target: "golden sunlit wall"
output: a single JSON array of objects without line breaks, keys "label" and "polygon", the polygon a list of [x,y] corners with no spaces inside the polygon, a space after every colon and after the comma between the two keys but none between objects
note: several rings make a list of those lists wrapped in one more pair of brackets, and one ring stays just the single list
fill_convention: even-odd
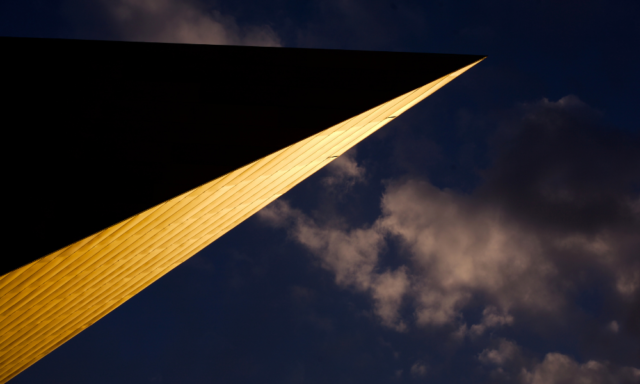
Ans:
[{"label": "golden sunlit wall", "polygon": [[308,138],[152,208],[38,260],[0,277],[0,382],[4,383],[89,326],[299,183],[399,115],[471,67],[476,63],[403,95]]}]

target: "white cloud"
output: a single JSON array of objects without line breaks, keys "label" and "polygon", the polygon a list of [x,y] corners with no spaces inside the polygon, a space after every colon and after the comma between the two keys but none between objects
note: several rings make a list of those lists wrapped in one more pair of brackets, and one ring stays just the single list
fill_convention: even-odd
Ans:
[{"label": "white cloud", "polygon": [[483,317],[481,323],[473,325],[470,330],[471,334],[475,336],[478,336],[484,333],[487,329],[500,326],[513,324],[514,320],[513,316],[493,306],[487,306],[483,311]]},{"label": "white cloud", "polygon": [[497,349],[484,349],[478,357],[483,364],[498,367],[493,372],[509,378],[509,372],[514,372],[521,384],[569,384],[578,383],[582,384],[627,383],[640,383],[640,370],[633,367],[623,367],[615,366],[605,361],[590,360],[583,364],[580,364],[570,357],[560,353],[547,353],[542,362],[536,363],[524,360],[520,347],[512,341],[500,339]]},{"label": "white cloud", "polygon": [[440,190],[425,182],[412,180],[389,187],[382,200],[383,216],[379,220],[379,225],[398,238],[411,251],[417,322],[424,325],[441,325],[452,321],[458,317],[461,309],[474,294],[481,293],[491,298],[495,305],[485,310],[483,324],[475,328],[476,334],[488,327],[513,323],[513,318],[506,313],[511,306],[516,305],[545,309],[557,304],[557,299],[548,291],[547,278],[553,274],[553,266],[540,257],[540,248],[535,237],[504,219],[500,211],[477,205],[470,199],[447,190]]},{"label": "white cloud", "polygon": [[406,324],[400,319],[398,313],[404,297],[409,287],[409,283],[406,268],[402,267],[393,272],[387,271],[376,276],[375,281],[371,289],[371,293],[375,303],[375,311],[381,319],[384,325],[392,327],[398,330],[402,330],[406,329]]},{"label": "white cloud", "polygon": [[412,376],[415,378],[424,377],[427,373],[427,368],[424,364],[420,362],[415,362],[412,366],[410,371]]},{"label": "white cloud", "polygon": [[463,341],[466,336],[467,336],[469,332],[469,328],[466,323],[465,324],[461,324],[452,334],[451,332],[451,336],[453,340],[459,342]]},{"label": "white cloud", "polygon": [[329,188],[336,190],[348,190],[356,184],[364,181],[365,173],[365,168],[358,164],[355,158],[356,153],[355,149],[351,149],[336,159],[326,166],[326,169],[329,173],[329,175],[322,179],[322,183]]},{"label": "white cloud", "polygon": [[276,201],[260,212],[257,216],[274,225],[289,227],[291,237],[318,256],[324,268],[334,273],[336,282],[339,286],[350,287],[362,292],[368,292],[373,299],[375,312],[383,324],[400,331],[405,329],[406,325],[399,317],[398,312],[409,285],[406,267],[402,267],[392,271],[378,271],[379,254],[385,246],[383,230],[376,227],[349,230],[344,230],[330,226],[320,226],[301,212],[292,208],[285,201]]},{"label": "white cloud", "polygon": [[513,342],[501,338],[498,349],[486,349],[481,352],[479,356],[480,361],[485,364],[491,364],[499,366],[503,365],[509,361],[515,358],[519,351],[519,347]]},{"label": "white cloud", "polygon": [[629,297],[636,293],[640,287],[640,270],[627,270],[625,271],[620,271],[618,278],[616,282],[616,287],[618,291],[622,296]]},{"label": "white cloud", "polygon": [[632,367],[625,367],[616,369],[611,367],[605,363],[594,361],[589,361],[583,364],[578,363],[568,356],[558,353],[548,353],[545,357],[542,363],[535,366],[531,371],[522,369],[521,380],[522,384],[562,384],[579,383],[583,384],[628,383],[640,383],[640,370]]},{"label": "white cloud", "polygon": [[281,46],[280,39],[270,27],[265,25],[259,26],[240,27],[232,16],[224,15],[217,11],[209,11],[195,1],[165,0],[103,0],[103,4],[115,29],[123,39],[128,40],[152,42],[203,44],[238,45],[267,46]]}]

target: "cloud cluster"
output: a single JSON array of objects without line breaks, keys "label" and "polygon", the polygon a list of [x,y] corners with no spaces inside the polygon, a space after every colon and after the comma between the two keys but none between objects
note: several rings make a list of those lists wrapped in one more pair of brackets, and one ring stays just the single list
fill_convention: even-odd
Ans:
[{"label": "cloud cluster", "polygon": [[555,273],[553,265],[543,260],[540,256],[542,250],[537,238],[508,220],[500,210],[480,204],[467,197],[448,190],[441,190],[424,181],[410,180],[389,186],[382,200],[383,215],[379,220],[380,226],[397,239],[409,250],[411,270],[414,274],[413,285],[416,320],[419,325],[443,325],[457,318],[461,308],[475,296],[480,295],[485,296],[491,305],[485,309],[483,323],[474,328],[474,332],[480,333],[488,327],[512,323],[513,319],[506,312],[515,304],[544,310],[558,305],[558,298],[550,292],[548,278]]},{"label": "cloud cluster", "polygon": [[[540,247],[535,238],[503,219],[498,211],[477,206],[467,198],[450,191],[442,191],[423,181],[410,180],[389,186],[382,200],[383,215],[370,227],[351,229],[319,224],[301,212],[280,201],[263,210],[259,216],[273,224],[287,227],[294,239],[319,257],[323,267],[333,272],[339,285],[352,287],[370,294],[374,302],[375,311],[385,325],[402,329],[406,326],[398,312],[405,300],[410,299],[414,307],[416,323],[420,325],[443,325],[458,319],[461,310],[475,295],[483,294],[495,304],[485,307],[481,324],[472,325],[470,332],[477,335],[492,327],[512,324],[514,320],[507,310],[515,305],[546,309],[557,306],[558,300],[549,289],[548,280],[554,273],[554,267],[540,258]],[[381,270],[380,259],[390,239],[397,239],[409,251],[410,257],[406,264],[394,270]]]},{"label": "cloud cluster", "polygon": [[398,330],[404,330],[406,326],[399,318],[398,310],[409,286],[409,282],[406,268],[402,268],[392,271],[377,271],[380,251],[384,246],[384,234],[380,228],[366,228],[350,230],[329,226],[320,226],[300,211],[292,208],[285,201],[277,201],[259,213],[259,217],[273,225],[290,228],[290,234],[295,240],[320,257],[321,265],[326,269],[333,272],[338,285],[369,293],[374,301],[375,311],[383,323]]},{"label": "cloud cluster", "polygon": [[498,143],[500,153],[493,167],[486,172],[487,181],[477,193],[487,202],[499,206],[523,223],[542,240],[567,257],[570,252],[588,262],[594,260],[611,271],[616,280],[616,288],[621,295],[633,296],[640,286],[640,263],[637,257],[640,247],[640,217],[637,207],[640,196],[640,155],[637,149],[640,144],[638,137],[600,124],[598,114],[574,96],[568,96],[556,102],[546,100],[521,106],[519,122],[510,122]]},{"label": "cloud cluster", "polygon": [[180,1],[176,0],[114,0],[102,2],[111,23],[121,39],[138,41],[176,43],[234,45],[271,46],[281,46],[279,36],[267,25],[258,26],[240,27],[233,17],[222,14],[215,10],[210,10],[193,0]]},{"label": "cloud cluster", "polygon": [[512,341],[504,339],[500,339],[496,348],[483,350],[478,357],[481,363],[490,367],[494,367],[493,376],[513,382],[518,382],[522,384],[556,384],[583,383],[587,384],[594,383],[640,383],[640,369],[632,367],[620,367],[604,361],[590,360],[581,365],[569,356],[557,352],[547,353],[541,362],[534,359],[526,359],[520,347]]},{"label": "cloud cluster", "polygon": [[[470,327],[463,325],[457,334],[481,335],[487,329],[514,324],[513,309],[535,312],[563,310],[567,293],[585,279],[575,272],[592,269],[605,274],[610,283],[609,288],[622,297],[636,298],[640,287],[640,216],[636,206],[640,198],[640,143],[636,137],[595,125],[597,114],[572,95],[555,102],[546,100],[521,106],[516,120],[508,121],[496,140],[496,157],[493,167],[485,172],[485,183],[470,196],[435,187],[425,180],[407,179],[389,183],[381,201],[382,215],[369,227],[349,228],[320,223],[280,201],[263,210],[260,216],[274,224],[287,227],[295,240],[317,255],[325,268],[334,273],[338,284],[370,293],[377,314],[385,325],[404,330],[407,319],[401,319],[398,310],[407,302],[413,306],[416,325],[439,326],[458,321],[465,306],[477,299],[486,304],[481,322]],[[401,267],[391,270],[382,268],[381,258],[390,241],[397,241],[409,254]],[[352,158],[346,158],[337,175],[361,174]]]},{"label": "cloud cluster", "polygon": [[523,369],[521,376],[521,384],[566,384],[574,383],[595,384],[605,384],[640,383],[640,369],[630,367],[614,368],[605,363],[595,361],[591,360],[583,364],[579,364],[568,356],[558,353],[548,353],[540,364],[537,365],[530,371]]}]

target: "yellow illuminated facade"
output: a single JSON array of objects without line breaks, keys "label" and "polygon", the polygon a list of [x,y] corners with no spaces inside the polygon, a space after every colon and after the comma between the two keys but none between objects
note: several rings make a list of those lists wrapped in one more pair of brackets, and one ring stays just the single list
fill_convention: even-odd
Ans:
[{"label": "yellow illuminated facade", "polygon": [[354,117],[152,208],[0,277],[0,382],[4,383],[89,326],[280,196],[343,153],[477,63],[477,62]]}]

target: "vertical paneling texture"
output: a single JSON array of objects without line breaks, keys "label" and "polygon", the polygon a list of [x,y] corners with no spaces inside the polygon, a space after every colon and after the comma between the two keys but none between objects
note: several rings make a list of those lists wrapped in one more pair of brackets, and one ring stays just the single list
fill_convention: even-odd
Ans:
[{"label": "vertical paneling texture", "polygon": [[253,214],[258,211],[359,142],[469,68],[473,64],[381,105],[161,204],[0,277],[0,382],[6,382],[63,343],[92,324]]}]

